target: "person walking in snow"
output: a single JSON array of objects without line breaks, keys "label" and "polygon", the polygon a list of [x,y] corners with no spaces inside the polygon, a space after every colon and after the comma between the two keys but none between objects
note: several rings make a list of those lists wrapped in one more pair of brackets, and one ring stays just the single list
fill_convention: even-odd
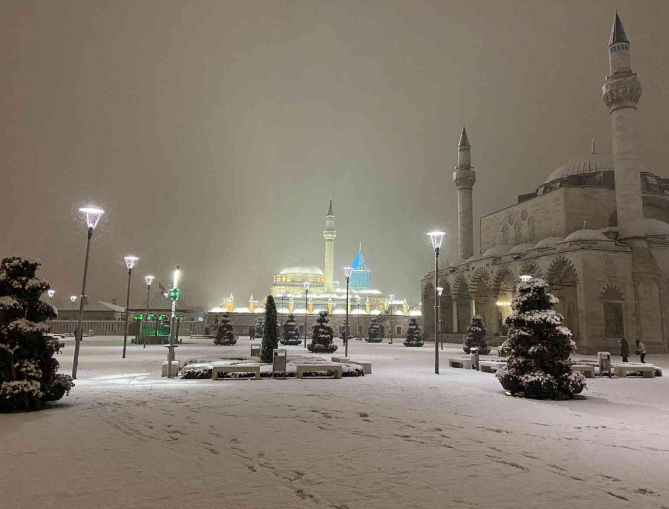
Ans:
[{"label": "person walking in snow", "polygon": [[636,345],[636,352],[634,352],[640,356],[640,361],[641,363],[645,363],[645,357],[647,352],[644,343],[642,342],[637,338],[635,341]]},{"label": "person walking in snow", "polygon": [[622,358],[622,362],[628,362],[629,352],[629,345],[626,339],[624,337],[619,340],[620,346],[620,354]]},{"label": "person walking in snow", "polygon": [[253,326],[249,327],[249,338],[252,340],[256,339],[255,338],[255,328],[256,327]]}]

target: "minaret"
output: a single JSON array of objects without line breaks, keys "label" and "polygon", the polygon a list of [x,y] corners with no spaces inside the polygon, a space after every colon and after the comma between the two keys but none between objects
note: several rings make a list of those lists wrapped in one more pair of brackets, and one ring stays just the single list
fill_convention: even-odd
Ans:
[{"label": "minaret", "polygon": [[458,190],[458,236],[459,258],[463,260],[470,258],[473,254],[473,212],[472,195],[473,187],[476,181],[476,174],[471,165],[470,145],[464,125],[462,131],[458,147],[458,165],[453,175],[453,180]]},{"label": "minaret", "polygon": [[325,240],[325,264],[324,268],[325,276],[325,293],[334,293],[334,240],[336,236],[336,232],[334,229],[334,218],[332,200],[330,196],[328,211],[326,215],[326,229],[322,232]]},{"label": "minaret", "polygon": [[603,99],[610,112],[612,129],[613,160],[615,173],[615,185],[619,238],[628,238],[635,235],[634,223],[643,218],[642,202],[640,186],[640,173],[634,150],[635,120],[636,107],[642,92],[640,83],[631,67],[630,45],[617,12],[616,11],[608,48],[609,52],[610,72],[603,87]]}]

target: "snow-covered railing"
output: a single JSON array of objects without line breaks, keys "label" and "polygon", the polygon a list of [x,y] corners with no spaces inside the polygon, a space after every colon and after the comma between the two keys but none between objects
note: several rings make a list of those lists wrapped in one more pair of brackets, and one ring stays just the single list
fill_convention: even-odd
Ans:
[{"label": "snow-covered railing", "polygon": [[[97,321],[84,320],[82,326],[85,335],[90,331],[95,335],[124,335],[124,322],[113,320],[95,320]],[[179,336],[202,334],[204,333],[204,322],[194,321],[184,321],[179,323]],[[76,326],[77,321],[61,320],[54,320],[47,323],[51,332],[58,334],[70,334]],[[137,323],[129,323],[129,335],[135,335]]]}]

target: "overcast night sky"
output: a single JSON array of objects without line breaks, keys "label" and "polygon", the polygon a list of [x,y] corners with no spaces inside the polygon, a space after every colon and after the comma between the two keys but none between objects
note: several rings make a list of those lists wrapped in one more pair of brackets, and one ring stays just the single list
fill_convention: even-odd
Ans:
[{"label": "overcast night sky", "polygon": [[590,138],[596,138],[598,151],[610,154],[611,138],[608,114],[600,92],[608,69],[607,43],[616,7],[631,43],[633,66],[644,88],[637,117],[638,155],[644,167],[667,178],[669,99],[669,3],[663,0],[483,1],[230,1],[216,0],[50,1],[4,0],[0,5],[0,105],[2,173],[0,256],[21,255],[41,258],[41,273],[57,292],[54,304],[69,307],[68,295],[80,293],[86,235],[77,207],[94,203],[107,211],[93,239],[88,291],[91,300],[125,299],[125,253],[139,256],[132,303],[143,301],[142,275],[154,272],[165,284],[175,263],[182,267],[186,302],[211,307],[232,292],[238,305],[267,294],[275,272],[296,262],[323,266],[324,244],[322,234],[329,195],[333,197],[336,229],[335,277],[343,281],[340,268],[352,262],[360,240],[376,287],[418,303],[421,278],[434,264],[424,233],[437,226],[453,235],[443,253],[455,259],[457,204],[452,178],[459,132],[466,123],[478,180],[474,189],[475,225],[478,217],[515,203],[518,194],[533,192],[558,165],[590,153]]}]

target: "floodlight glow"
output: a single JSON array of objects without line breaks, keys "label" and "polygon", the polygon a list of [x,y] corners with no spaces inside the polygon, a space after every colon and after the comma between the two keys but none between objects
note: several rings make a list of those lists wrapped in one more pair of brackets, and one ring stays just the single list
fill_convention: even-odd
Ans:
[{"label": "floodlight glow", "polygon": [[511,306],[512,303],[509,301],[497,301],[496,304],[496,306]]},{"label": "floodlight glow", "polygon": [[79,211],[86,214],[86,222],[89,229],[95,229],[104,211],[95,207],[80,207]]},{"label": "floodlight glow", "polygon": [[147,275],[146,277],[145,275],[145,279],[147,286],[151,286],[152,283],[155,278],[155,277],[151,275]]},{"label": "floodlight glow", "polygon": [[524,275],[520,275],[520,278],[522,282],[526,282],[530,280],[534,276],[525,274]]},{"label": "floodlight glow", "polygon": [[138,259],[138,258],[134,256],[129,255],[124,257],[125,262],[128,269],[129,270],[131,270],[134,266]]},{"label": "floodlight glow", "polygon": [[178,285],[180,274],[179,266],[177,266],[173,274],[173,286],[175,289]]},{"label": "floodlight glow", "polygon": [[442,287],[437,287],[438,295],[438,296],[442,296],[442,293],[444,288]]},{"label": "floodlight glow", "polygon": [[49,298],[51,299],[54,295],[56,293],[55,290],[50,289],[47,293],[48,293]]},{"label": "floodlight glow", "polygon": [[436,250],[440,248],[442,243],[445,232],[439,231],[432,231],[426,235],[430,236],[433,247]]},{"label": "floodlight glow", "polygon": [[73,303],[77,300],[77,296],[74,295],[70,297],[71,302]]}]

